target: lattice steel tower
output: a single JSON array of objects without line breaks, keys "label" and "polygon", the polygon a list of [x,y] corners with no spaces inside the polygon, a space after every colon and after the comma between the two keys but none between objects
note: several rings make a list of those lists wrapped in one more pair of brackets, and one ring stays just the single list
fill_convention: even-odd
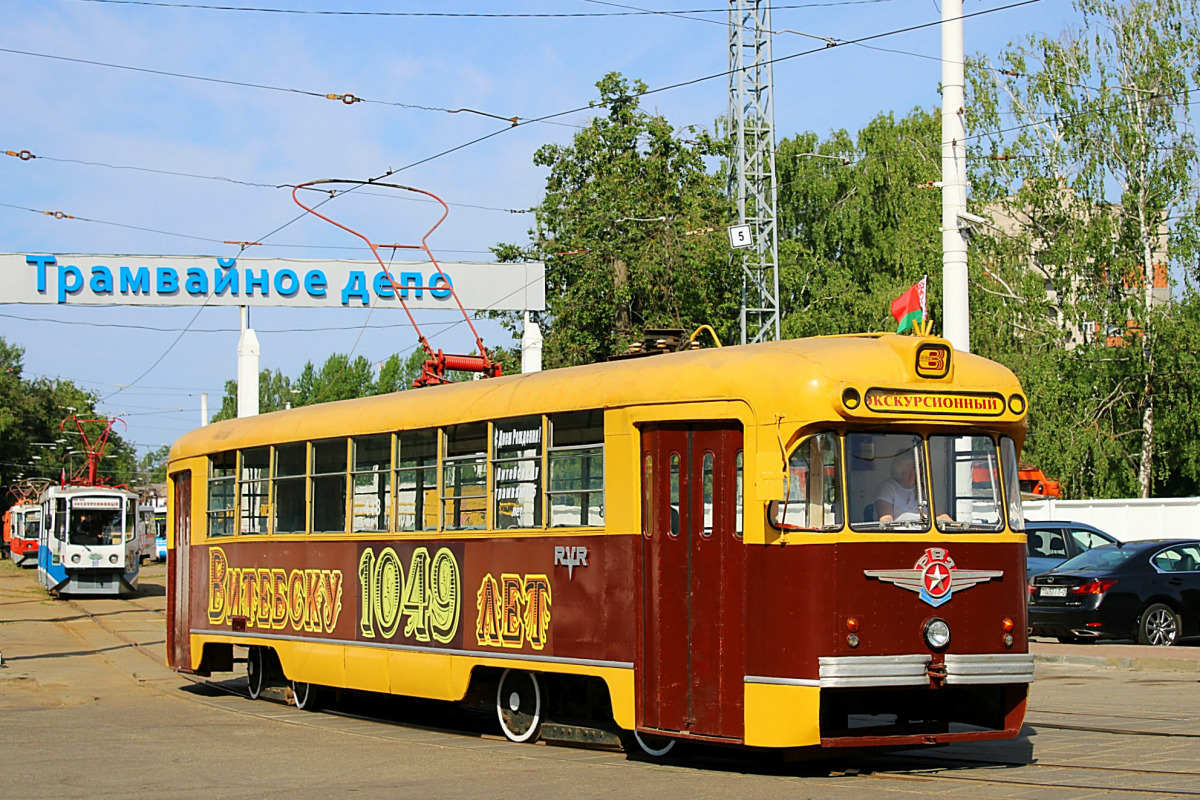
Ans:
[{"label": "lattice steel tower", "polygon": [[766,0],[730,0],[730,97],[729,120],[734,149],[730,163],[729,190],[737,205],[738,224],[749,224],[753,237],[753,247],[734,251],[733,261],[741,264],[744,275],[741,321],[741,342],[749,343],[780,338],[776,168],[772,90],[770,3]]}]

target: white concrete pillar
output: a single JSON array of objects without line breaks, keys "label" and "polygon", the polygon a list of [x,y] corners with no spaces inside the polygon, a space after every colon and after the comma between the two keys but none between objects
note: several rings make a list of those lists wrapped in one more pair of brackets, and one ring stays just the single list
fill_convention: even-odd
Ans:
[{"label": "white concrete pillar", "polygon": [[238,391],[237,414],[238,418],[253,416],[259,414],[259,368],[260,346],[254,331],[249,325],[249,310],[244,305],[241,309],[241,334],[239,339],[237,356],[238,364]]},{"label": "white concrete pillar", "polygon": [[542,368],[542,355],[543,339],[538,323],[531,321],[527,311],[524,316],[524,326],[521,344],[522,360],[521,369],[522,373],[540,372]]},{"label": "white concrete pillar", "polygon": [[970,350],[967,241],[960,227],[960,214],[966,212],[966,174],[964,60],[962,0],[942,0],[942,200],[943,283],[942,318],[943,335],[957,350]]}]

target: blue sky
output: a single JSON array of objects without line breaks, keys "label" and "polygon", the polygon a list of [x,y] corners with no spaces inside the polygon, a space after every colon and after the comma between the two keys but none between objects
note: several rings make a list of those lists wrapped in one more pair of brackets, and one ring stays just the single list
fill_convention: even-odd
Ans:
[{"label": "blue sky", "polygon": [[[525,242],[533,216],[518,212],[540,202],[546,173],[531,162],[534,151],[547,142],[567,143],[587,112],[514,128],[481,114],[446,112],[461,107],[526,120],[584,106],[597,97],[595,82],[612,70],[657,88],[724,72],[728,59],[727,11],[721,3],[664,0],[636,7],[661,11],[711,9],[713,13],[680,16],[619,14],[634,5],[580,0],[527,2],[223,1],[214,5],[317,11],[408,12],[413,17],[220,10],[112,0],[0,0],[0,150],[31,151],[35,160],[0,157],[0,252],[199,255],[234,256],[238,248],[223,241],[267,241],[248,257],[366,258],[355,239],[310,216],[267,236],[299,214],[288,190],[269,187],[321,178],[368,179],[500,130],[481,143],[401,172],[393,179],[434,192],[451,204],[451,215],[429,242],[445,261],[487,261],[496,242]],[[102,397],[101,411],[125,416],[128,438],[143,451],[165,444],[199,424],[202,391],[215,413],[226,381],[236,376],[237,310],[226,308],[70,308],[5,304],[0,286],[0,336],[25,349],[25,375],[69,379]],[[870,41],[873,48],[841,46],[780,62],[773,73],[777,136],[858,129],[880,113],[938,106],[940,32],[933,27]],[[319,365],[332,353],[352,351],[373,361],[410,352],[417,343],[401,312],[259,309],[251,317],[262,346],[261,366],[295,376],[308,359]],[[893,0],[816,4],[776,2],[772,26],[848,41],[939,20],[936,0]],[[967,0],[964,12],[996,11],[965,21],[966,51],[996,54],[1009,42],[1033,33],[1056,35],[1077,17],[1067,0],[1045,0],[1005,11],[1003,0]],[[432,205],[372,195],[339,205],[338,216],[381,242],[415,242],[436,218]],[[710,126],[728,107],[726,77],[645,97],[643,106],[664,115],[675,127]],[[431,312],[420,318],[435,348],[467,353],[473,342],[455,318]],[[783,32],[773,39],[776,59],[821,43]],[[591,14],[573,17],[416,16],[420,14]],[[311,95],[350,93],[370,101],[348,105]],[[505,333],[484,322],[485,343],[508,344]],[[61,211],[77,219],[56,219],[43,211]]]}]

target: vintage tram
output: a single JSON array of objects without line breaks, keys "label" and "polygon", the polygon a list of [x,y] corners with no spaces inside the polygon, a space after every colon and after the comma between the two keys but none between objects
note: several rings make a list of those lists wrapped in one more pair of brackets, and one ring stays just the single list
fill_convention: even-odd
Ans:
[{"label": "vintage tram", "polygon": [[1034,669],[1027,647],[1025,564],[1017,459],[1025,431],[1026,398],[1010,370],[931,337],[872,334],[787,341],[666,354],[318,405],[213,424],[178,439],[169,460],[168,653],[176,670],[200,674],[233,669],[235,647],[246,647],[251,696],[273,682],[287,682],[299,708],[311,708],[333,688],[490,704],[507,738],[532,742],[546,721],[582,720],[656,756],[682,740],[785,749],[903,746],[1016,736]]}]

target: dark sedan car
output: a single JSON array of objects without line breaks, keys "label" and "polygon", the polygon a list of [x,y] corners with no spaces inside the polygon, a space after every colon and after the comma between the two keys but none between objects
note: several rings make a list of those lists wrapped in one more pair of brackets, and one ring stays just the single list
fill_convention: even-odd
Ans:
[{"label": "dark sedan car", "polygon": [[1027,537],[1027,573],[1030,577],[1049,571],[1066,560],[1095,547],[1117,542],[1115,537],[1086,523],[1057,521],[1026,521],[1025,530]]},{"label": "dark sedan car", "polygon": [[1153,540],[1101,546],[1071,558],[1049,572],[1033,577],[1030,583],[1029,623],[1033,636],[1056,636],[1060,641],[1073,642],[1102,638],[1133,639],[1148,645],[1171,645],[1183,637],[1200,635],[1200,540]]}]

